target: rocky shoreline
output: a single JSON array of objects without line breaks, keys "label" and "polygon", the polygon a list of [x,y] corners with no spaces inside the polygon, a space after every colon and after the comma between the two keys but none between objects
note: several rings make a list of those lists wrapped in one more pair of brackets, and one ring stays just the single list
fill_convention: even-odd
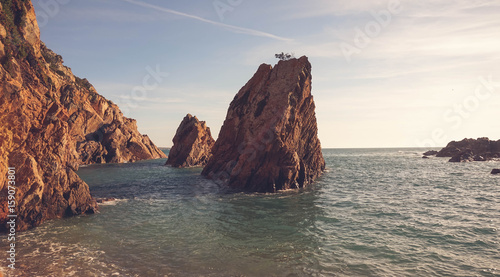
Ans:
[{"label": "rocky shoreline", "polygon": [[[118,163],[166,157],[164,153],[156,147],[148,137],[139,133],[135,120],[124,117],[119,108],[112,102],[102,97],[88,81],[74,76],[70,68],[63,65],[62,57],[54,53],[42,43],[34,9],[30,1],[12,0],[4,3],[0,8],[0,105],[2,125],[0,127],[0,167],[0,232],[7,230],[8,217],[14,210],[16,217],[16,230],[24,230],[37,226],[50,219],[96,212],[97,204],[90,194],[88,185],[80,179],[76,173],[80,165],[99,163]],[[8,183],[16,186],[7,187],[7,171],[11,167],[15,172],[15,182]],[[15,208],[7,200],[10,195],[15,198]]]},{"label": "rocky shoreline", "polygon": [[[113,199],[93,199],[88,186],[76,173],[80,165],[129,162],[167,157],[146,135],[139,134],[135,120],[124,117],[117,105],[101,96],[87,80],[74,76],[70,68],[65,66],[61,57],[50,50],[41,42],[35,12],[31,1],[12,0],[5,6],[0,6],[0,106],[2,123],[0,132],[0,233],[9,230],[8,219],[16,210],[16,230],[21,231],[37,226],[50,219],[98,212],[98,203],[105,203]],[[205,166],[202,174],[217,181],[223,180],[228,186],[242,191],[271,192],[305,187],[314,181],[326,169],[318,137],[314,102],[311,92],[311,65],[306,56],[279,62],[274,68],[265,64],[261,65],[253,77],[238,93],[231,104],[216,143],[205,123],[188,114],[181,123],[174,138],[167,165],[178,167]],[[9,202],[10,197],[16,199],[15,210]],[[18,184],[14,189],[7,184]]]},{"label": "rocky shoreline", "polygon": [[[2,123],[0,132],[0,232],[10,229],[7,223],[12,210],[16,212],[16,230],[20,231],[37,226],[51,219],[97,212],[98,205],[111,199],[94,199],[90,194],[89,187],[76,173],[80,165],[100,163],[118,163],[167,157],[147,136],[139,133],[135,120],[124,117],[117,105],[101,96],[87,80],[74,76],[70,68],[65,66],[61,57],[50,50],[41,42],[35,12],[31,1],[12,0],[5,6],[0,6],[0,106]],[[217,181],[222,180],[231,187],[242,191],[268,192],[305,187],[321,175],[326,167],[317,133],[315,106],[311,92],[311,65],[306,56],[280,61],[274,68],[265,64],[261,65],[253,77],[238,93],[231,104],[216,143],[205,123],[188,114],[181,123],[174,138],[167,165],[178,167],[205,166],[202,174]],[[7,186],[7,172],[15,172],[15,189]],[[9,198],[16,198],[15,209],[10,205]]]}]

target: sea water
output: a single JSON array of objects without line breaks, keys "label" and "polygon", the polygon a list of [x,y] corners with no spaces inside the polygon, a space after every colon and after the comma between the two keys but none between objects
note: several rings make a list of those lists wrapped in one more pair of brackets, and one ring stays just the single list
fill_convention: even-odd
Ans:
[{"label": "sea water", "polygon": [[[37,228],[17,234],[16,271],[8,271],[5,258],[0,261],[3,270],[18,276],[500,276],[500,177],[491,175],[491,169],[500,167],[500,162],[448,163],[446,158],[421,159],[423,149],[324,149],[327,171],[308,189],[268,194],[229,193],[211,181],[200,176],[201,168],[179,169],[164,166],[165,159],[123,164],[94,165],[80,168],[78,174],[88,183],[94,197],[110,197],[118,199],[101,205],[99,214],[50,221]],[[0,244],[1,250],[8,249],[4,238]],[[2,251],[0,257],[6,257],[6,252]]]}]

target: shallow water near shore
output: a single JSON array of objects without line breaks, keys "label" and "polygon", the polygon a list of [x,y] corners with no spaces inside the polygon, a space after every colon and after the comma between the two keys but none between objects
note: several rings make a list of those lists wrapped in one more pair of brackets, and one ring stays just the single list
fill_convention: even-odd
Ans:
[{"label": "shallow water near shore", "polygon": [[[22,276],[500,276],[500,177],[491,175],[491,168],[500,168],[500,162],[448,163],[446,158],[421,159],[421,154],[425,149],[324,149],[328,170],[314,185],[304,190],[267,194],[226,193],[212,182],[200,176],[201,168],[179,169],[163,166],[165,159],[125,164],[95,165],[81,168],[78,173],[89,185],[94,197],[112,197],[118,200],[100,205],[101,214],[50,221],[37,228],[17,235],[17,275]],[[6,272],[5,251],[1,251],[2,267]],[[6,249],[7,243],[3,238],[0,249]]]}]

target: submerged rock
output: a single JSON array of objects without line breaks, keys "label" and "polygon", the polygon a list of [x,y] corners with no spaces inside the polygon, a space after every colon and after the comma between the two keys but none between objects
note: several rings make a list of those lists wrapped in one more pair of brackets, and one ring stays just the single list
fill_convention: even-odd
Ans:
[{"label": "submerged rock", "polygon": [[196,116],[188,114],[183,120],[177,130],[173,140],[173,146],[170,151],[166,165],[170,165],[174,167],[185,167],[202,166],[206,164],[211,156],[211,151],[215,141],[211,135],[210,129],[204,121],[199,121]]},{"label": "submerged rock", "polygon": [[[15,198],[17,204],[15,208],[17,230],[23,230],[36,226],[49,219],[95,212],[97,207],[96,202],[91,196],[87,184],[81,180],[75,172],[81,164],[134,161],[146,159],[166,157],[149,139],[138,132],[134,120],[124,117],[117,106],[98,94],[94,88],[87,80],[76,77],[68,67],[64,66],[61,56],[55,54],[41,42],[34,9],[30,1],[11,0],[3,3],[0,19],[0,37],[4,49],[0,53],[0,117],[2,122],[0,129],[0,231],[6,231],[8,216],[11,212],[7,204],[8,194],[7,178],[8,168],[13,167],[16,187]],[[11,14],[19,15],[17,19],[5,14],[8,9]]]},{"label": "submerged rock", "polygon": [[254,75],[237,94],[231,103],[225,120],[213,149],[213,155],[203,170],[202,174],[207,177],[222,182],[235,189],[254,192],[275,192],[279,190],[302,188],[314,181],[325,170],[325,163],[321,150],[321,145],[317,135],[317,127],[314,102],[311,93],[311,65],[305,56],[298,59],[293,59],[286,61],[280,61],[273,69],[270,65],[262,64]]}]

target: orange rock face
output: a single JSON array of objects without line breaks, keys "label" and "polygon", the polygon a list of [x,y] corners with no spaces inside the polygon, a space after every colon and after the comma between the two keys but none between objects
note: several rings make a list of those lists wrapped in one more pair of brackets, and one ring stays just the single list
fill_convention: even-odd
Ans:
[{"label": "orange rock face", "polygon": [[135,120],[124,117],[117,106],[98,94],[89,82],[74,76],[69,68],[62,65],[62,58],[51,51],[39,40],[39,32],[33,7],[29,1],[12,0],[9,7],[3,5],[0,16],[0,29],[5,31],[0,33],[0,41],[4,47],[0,54],[0,231],[5,231],[7,218],[8,176],[8,167],[15,167],[17,230],[23,230],[38,225],[49,219],[94,212],[97,207],[89,192],[88,185],[79,178],[75,172],[81,164],[134,161],[146,159],[166,157],[148,138],[137,131]]},{"label": "orange rock face", "polygon": [[275,192],[279,190],[302,188],[314,181],[325,170],[325,163],[321,150],[321,145],[317,135],[317,126],[315,112],[315,106],[311,92],[311,65],[305,56],[298,59],[293,59],[286,61],[280,61],[274,68],[265,64],[261,65],[255,74],[237,94],[230,105],[227,115],[216,142],[212,151],[213,155],[204,169],[202,174],[214,180],[219,181],[235,189],[254,192]]},{"label": "orange rock face", "polygon": [[188,114],[183,120],[177,130],[173,140],[174,144],[169,153],[169,156],[166,165],[170,165],[174,167],[187,167],[202,166],[206,164],[211,156],[211,150],[215,142],[211,135],[210,129],[204,121],[199,121],[196,116]]}]

